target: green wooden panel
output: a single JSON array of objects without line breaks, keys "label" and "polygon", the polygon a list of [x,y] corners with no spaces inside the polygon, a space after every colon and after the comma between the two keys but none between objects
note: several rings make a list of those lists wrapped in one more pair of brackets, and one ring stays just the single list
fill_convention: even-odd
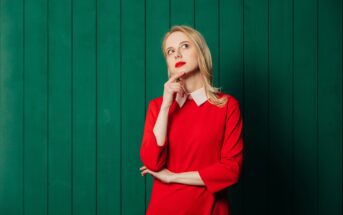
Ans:
[{"label": "green wooden panel", "polygon": [[24,146],[23,150],[24,170],[24,214],[29,215],[43,215],[47,213],[47,193],[48,185],[47,181],[48,163],[48,90],[47,71],[48,67],[47,18],[47,1],[31,0],[24,1],[24,95],[24,121],[23,126],[24,132],[23,136]]},{"label": "green wooden panel", "polygon": [[145,103],[145,73],[146,69],[145,56],[146,34],[145,29],[146,24],[145,21],[146,18],[144,1],[136,0],[130,0],[126,1],[122,1],[121,10],[121,83],[121,114],[122,118],[121,125],[121,151],[122,155],[121,170],[121,185],[122,191],[121,195],[122,209],[122,214],[144,214],[145,204],[145,182],[140,173],[139,168],[141,164],[139,153],[141,143],[142,127],[144,125]]},{"label": "green wooden panel", "polygon": [[97,166],[97,215],[117,214],[121,214],[121,204],[120,200],[121,196],[120,159],[121,159],[120,146],[120,134],[121,106],[120,101],[121,97],[120,60],[120,1],[98,0],[97,3],[97,90]]},{"label": "green wooden panel", "polygon": [[318,136],[317,173],[317,208],[318,214],[342,214],[342,141],[342,95],[342,64],[343,60],[342,51],[342,13],[343,9],[342,1],[338,0],[331,0],[327,1],[319,0],[318,5],[318,54],[317,58],[318,72],[318,84],[317,89],[318,99],[318,129],[317,127]]},{"label": "green wooden panel", "polygon": [[[162,42],[164,35],[169,29],[169,2],[167,1],[151,0],[146,2],[146,53],[145,86],[145,113],[146,113],[149,102],[152,99],[160,96],[163,94],[164,84],[168,79],[167,65],[161,49]],[[145,176],[146,187],[145,192],[146,208],[150,201],[153,179],[151,176]],[[143,136],[143,129],[144,125],[141,125],[140,131]]]},{"label": "green wooden panel", "polygon": [[0,214],[45,214],[144,214],[151,195],[152,176],[141,177],[139,151],[148,101],[163,94],[163,84],[168,80],[166,64],[161,51],[162,36],[171,26],[185,24],[195,27],[203,34],[211,50],[214,68],[214,85],[234,96],[240,101],[243,114],[245,149],[243,173],[240,182],[229,189],[228,197],[232,214],[342,214],[342,16],[343,6],[340,0],[261,1],[243,0],[220,1],[198,0],[141,1],[135,0],[61,0],[34,0],[16,1],[0,0]]},{"label": "green wooden panel", "polygon": [[268,21],[268,0],[258,2],[251,0],[245,0],[244,3],[244,92],[244,138],[245,145],[243,175],[243,205],[242,214],[252,214],[257,213],[264,214],[268,214],[269,196],[269,186],[270,182],[269,175],[269,152],[270,148],[269,139],[269,83],[269,71],[268,64],[269,60],[268,39],[269,34]]},{"label": "green wooden panel", "polygon": [[[223,91],[232,95],[238,99],[241,103],[243,100],[243,85],[244,77],[243,68],[244,62],[243,58],[244,54],[244,34],[243,23],[244,15],[243,2],[239,0],[235,0],[231,1],[220,1],[219,6],[219,12],[220,16],[219,25],[219,38],[220,50],[219,55],[220,68],[219,77],[220,85]],[[242,102],[242,108],[244,105]]]},{"label": "green wooden panel", "polygon": [[2,0],[0,3],[0,89],[0,214],[11,214],[18,215],[23,213],[23,124],[23,3],[18,1],[8,0]]},{"label": "green wooden panel", "polygon": [[71,56],[72,52],[72,25],[71,6],[70,1],[50,0],[48,6],[48,99],[48,182],[49,183],[47,200],[48,208],[47,214],[52,215],[58,215],[62,214],[67,215],[72,215],[72,198],[71,194],[72,190],[72,127],[71,121],[72,119],[72,75],[72,60]]},{"label": "green wooden panel", "polygon": [[269,214],[293,214],[292,207],[292,187],[293,183],[292,178],[292,164],[293,147],[292,142],[293,138],[292,133],[293,124],[292,117],[293,86],[292,59],[293,58],[292,39],[293,28],[292,21],[292,1],[285,1],[269,0],[269,12],[268,43],[269,51],[268,53],[269,69],[269,146],[268,150],[269,156],[268,164],[269,178],[268,192],[269,198]]},{"label": "green wooden panel", "polygon": [[220,48],[219,41],[220,43],[219,36],[220,32],[219,21],[220,16],[219,9],[219,0],[213,1],[210,5],[207,0],[195,0],[195,23],[194,27],[203,35],[209,47],[211,54],[212,58],[213,70],[213,85],[216,87],[222,87],[219,84],[219,52]]},{"label": "green wooden panel", "polygon": [[170,2],[170,26],[177,25],[188,25],[194,27],[195,20],[194,16],[195,18],[194,0],[187,0],[189,1],[181,0],[169,0]]},{"label": "green wooden panel", "polygon": [[293,35],[294,39],[294,84],[294,102],[293,106],[294,114],[294,122],[293,126],[294,134],[294,156],[293,192],[297,192],[293,195],[294,207],[294,214],[315,214],[317,210],[317,174],[318,176],[316,160],[318,142],[317,133],[317,128],[318,124],[317,117],[317,62],[317,30],[316,26],[317,14],[316,2],[304,0],[300,2],[294,1],[294,31]]},{"label": "green wooden panel", "polygon": [[[219,54],[219,86],[222,87],[222,91],[235,97],[240,102],[242,114],[243,116],[244,104],[243,98],[244,90],[244,84],[243,86],[244,78],[244,41],[243,32],[244,6],[242,1],[236,0],[232,1],[219,1],[219,43],[220,47]],[[244,179],[242,175],[238,184],[230,187],[228,194],[228,200],[230,203],[230,209],[233,214],[241,214],[243,209],[242,195]]]},{"label": "green wooden panel", "polygon": [[73,11],[73,46],[72,57],[73,61],[72,80],[72,112],[73,116],[72,123],[72,136],[73,144],[72,155],[73,187],[72,195],[73,211],[73,215],[92,215],[96,214],[97,210],[96,194],[97,190],[97,167],[96,163],[97,153],[97,128],[96,124],[97,114],[97,103],[96,93],[97,75],[96,70],[97,66],[96,61],[96,0],[74,0],[72,5]]}]

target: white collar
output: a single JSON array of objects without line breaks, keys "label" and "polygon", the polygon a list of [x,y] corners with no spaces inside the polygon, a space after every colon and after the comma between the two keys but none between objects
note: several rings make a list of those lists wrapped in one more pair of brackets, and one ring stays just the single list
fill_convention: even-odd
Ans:
[{"label": "white collar", "polygon": [[179,96],[179,94],[176,94],[176,98],[175,99],[181,108],[184,104],[188,96],[190,96],[196,103],[199,106],[208,100],[208,98],[206,94],[205,89],[206,88],[202,87],[198,89],[189,94],[187,97],[186,93],[183,97]]}]

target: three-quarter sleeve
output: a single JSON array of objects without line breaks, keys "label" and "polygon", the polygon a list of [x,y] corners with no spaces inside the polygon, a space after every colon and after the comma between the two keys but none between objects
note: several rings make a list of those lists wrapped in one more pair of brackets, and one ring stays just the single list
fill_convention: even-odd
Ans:
[{"label": "three-quarter sleeve", "polygon": [[145,166],[149,169],[153,171],[157,171],[162,170],[164,166],[166,161],[167,153],[167,136],[165,139],[163,146],[159,146],[157,143],[156,137],[153,131],[154,126],[156,122],[159,111],[158,106],[151,100],[149,103],[145,121],[144,130],[140,152],[140,156],[141,160]]},{"label": "three-quarter sleeve", "polygon": [[212,194],[224,189],[238,182],[242,167],[243,157],[243,123],[240,108],[239,102],[235,99],[231,98],[231,102],[228,104],[226,117],[224,134],[220,161],[204,168],[200,169],[198,172],[206,187]]}]

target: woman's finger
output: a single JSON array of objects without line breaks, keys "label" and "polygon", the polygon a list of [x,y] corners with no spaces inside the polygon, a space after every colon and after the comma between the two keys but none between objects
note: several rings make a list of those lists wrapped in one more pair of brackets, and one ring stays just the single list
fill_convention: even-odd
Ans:
[{"label": "woman's finger", "polygon": [[174,82],[174,81],[186,73],[184,72],[181,72],[177,73],[170,78],[167,82],[170,83]]},{"label": "woman's finger", "polygon": [[182,91],[180,90],[184,91],[184,90],[181,85],[177,84],[178,85],[170,85],[170,87],[168,87],[174,91]]},{"label": "woman's finger", "polygon": [[151,171],[148,169],[145,170],[141,172],[141,175],[144,176],[147,174],[152,174],[150,175],[155,176],[155,172]]},{"label": "woman's finger", "polygon": [[146,169],[141,172],[142,176],[143,176],[147,173],[149,173],[149,171],[150,170]]},{"label": "woman's finger", "polygon": [[179,86],[173,86],[175,87],[171,87],[172,92],[175,92],[178,93],[182,98],[184,94],[184,90]]},{"label": "woman's finger", "polygon": [[177,83],[171,83],[169,84],[169,88],[172,89],[173,92],[176,92],[183,97],[183,96],[186,92],[181,82],[180,84],[179,82]]},{"label": "woman's finger", "polygon": [[176,86],[181,87],[182,86],[180,82],[172,82],[174,83],[169,83],[168,86],[175,87]]},{"label": "woman's finger", "polygon": [[170,89],[175,92],[178,91],[182,90],[181,86],[171,86]]},{"label": "woman's finger", "polygon": [[182,88],[184,93],[186,93],[187,92],[185,88],[185,81],[182,79],[179,83],[181,87]]}]

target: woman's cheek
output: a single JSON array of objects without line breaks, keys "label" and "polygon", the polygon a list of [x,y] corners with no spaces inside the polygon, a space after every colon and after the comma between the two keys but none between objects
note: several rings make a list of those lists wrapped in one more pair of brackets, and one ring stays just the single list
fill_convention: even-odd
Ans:
[{"label": "woman's cheek", "polygon": [[168,66],[168,69],[171,75],[172,74],[174,73],[174,69],[171,62],[169,61],[167,62]]}]

